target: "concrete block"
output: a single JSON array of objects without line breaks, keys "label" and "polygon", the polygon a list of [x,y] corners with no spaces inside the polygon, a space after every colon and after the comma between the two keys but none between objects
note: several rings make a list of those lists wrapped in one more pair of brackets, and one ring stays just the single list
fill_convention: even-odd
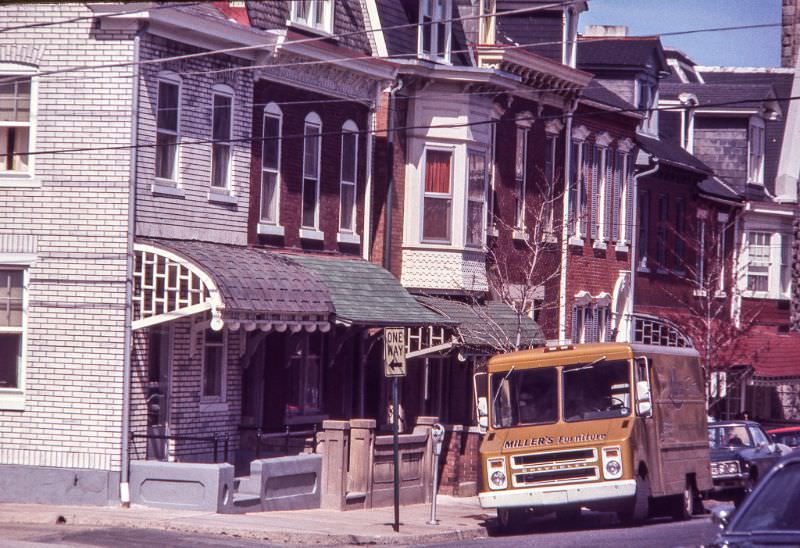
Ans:
[{"label": "concrete block", "polygon": [[251,477],[260,477],[260,493],[263,510],[291,510],[321,508],[321,486],[322,456],[314,454],[301,454],[291,456],[258,460],[251,462]]},{"label": "concrete block", "polygon": [[131,503],[154,507],[209,511],[221,513],[231,512],[233,508],[234,480],[234,467],[229,464],[181,463],[154,461],[132,461],[130,475]]},{"label": "concrete block", "polygon": [[75,469],[18,465],[0,465],[0,502],[38,503],[39,504],[106,505],[118,501],[118,492],[119,474],[114,472],[86,469]]}]

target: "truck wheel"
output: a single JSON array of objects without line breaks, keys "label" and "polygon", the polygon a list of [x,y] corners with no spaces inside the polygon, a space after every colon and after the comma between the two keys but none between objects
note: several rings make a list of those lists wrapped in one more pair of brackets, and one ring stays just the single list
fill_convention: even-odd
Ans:
[{"label": "truck wheel", "polygon": [[617,513],[619,519],[623,524],[630,525],[641,523],[649,517],[650,509],[650,490],[649,481],[646,476],[637,475],[636,480],[636,490],[635,495],[627,508]]},{"label": "truck wheel", "polygon": [[674,497],[672,512],[672,518],[677,521],[689,520],[696,511],[695,504],[697,497],[694,486],[691,480],[688,480],[682,494],[678,497]]},{"label": "truck wheel", "polygon": [[497,508],[497,519],[498,525],[501,531],[507,533],[511,533],[519,531],[524,522],[525,513],[525,509],[513,508]]}]

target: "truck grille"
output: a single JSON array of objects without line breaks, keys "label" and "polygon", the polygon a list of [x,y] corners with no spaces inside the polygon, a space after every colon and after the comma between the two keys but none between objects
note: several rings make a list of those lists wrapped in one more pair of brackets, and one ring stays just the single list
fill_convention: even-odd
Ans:
[{"label": "truck grille", "polygon": [[575,464],[597,462],[597,450],[593,448],[587,448],[585,449],[580,449],[556,451],[533,453],[511,456],[511,467],[514,469],[520,469],[532,466],[541,465]]},{"label": "truck grille", "polygon": [[599,478],[599,471],[597,466],[598,458],[597,448],[582,448],[576,449],[531,453],[511,456],[511,468],[515,471],[512,480],[513,487],[525,487],[546,484],[569,483],[595,480]]},{"label": "truck grille", "polygon": [[598,470],[596,466],[591,467],[569,468],[564,468],[553,470],[540,470],[523,473],[515,474],[513,483],[515,487],[522,487],[547,483],[552,483],[564,481],[588,481],[598,479]]}]

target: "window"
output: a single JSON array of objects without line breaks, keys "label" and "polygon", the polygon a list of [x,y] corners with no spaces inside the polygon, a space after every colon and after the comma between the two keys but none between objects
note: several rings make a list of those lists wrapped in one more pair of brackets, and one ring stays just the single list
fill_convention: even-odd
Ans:
[{"label": "window", "polygon": [[467,194],[466,245],[480,247],[484,241],[484,227],[486,196],[486,153],[470,151],[468,157],[468,190]]},{"label": "window", "polygon": [[675,269],[684,270],[685,260],[685,240],[686,236],[685,232],[685,200],[682,198],[677,198],[675,206],[675,238],[674,245]]},{"label": "window", "polygon": [[0,84],[0,155],[0,176],[7,175],[24,175],[31,173],[30,154],[32,150],[33,126],[33,101],[34,77],[20,74],[2,74],[7,81]]},{"label": "window", "polygon": [[616,156],[615,151],[605,148],[602,152],[603,178],[602,189],[601,211],[603,211],[602,229],[601,236],[604,242],[612,239],[612,231],[615,197],[614,191],[615,181],[615,162]]},{"label": "window", "polygon": [[603,205],[606,198],[605,192],[606,176],[606,165],[607,151],[606,147],[602,147],[595,145],[591,145],[593,154],[593,163],[591,166],[591,238],[595,240],[599,240],[603,238]]},{"label": "window", "polygon": [[427,149],[425,155],[423,221],[423,240],[430,241],[451,242],[451,211],[452,207],[451,176],[452,152],[443,150]]},{"label": "window", "polygon": [[611,315],[610,307],[607,305],[602,305],[598,304],[596,308],[597,334],[598,332],[597,342],[612,342]]},{"label": "window", "polygon": [[224,397],[226,373],[226,363],[225,336],[223,331],[215,331],[211,329],[206,329],[204,337],[203,363],[202,370],[201,399],[205,400],[224,401]]},{"label": "window", "polygon": [[492,235],[496,235],[496,230],[494,214],[495,194],[496,168],[496,144],[497,124],[498,120],[494,119],[491,125],[490,144],[490,152],[491,150],[489,173],[490,179],[488,193],[488,201],[486,209],[487,214],[486,222],[486,226]]},{"label": "window", "polygon": [[751,230],[746,233],[745,248],[746,263],[745,267],[746,281],[745,290],[758,295],[752,295],[766,298],[785,299],[789,297],[791,289],[791,274],[790,253],[791,237],[787,234],[763,230]]},{"label": "window", "polygon": [[770,242],[771,234],[768,232],[756,232],[755,231],[747,233],[747,290],[755,292],[769,292],[770,249]]},{"label": "window", "polygon": [[496,0],[480,0],[480,15],[482,16],[479,20],[479,39],[481,45],[490,45],[495,43],[495,20],[494,15],[496,7]]},{"label": "window", "polygon": [[725,263],[727,254],[726,249],[726,232],[728,217],[728,215],[723,213],[718,213],[717,228],[717,246],[717,291],[722,292],[725,290],[725,273],[726,275]]},{"label": "window", "polygon": [[554,225],[555,205],[556,163],[557,139],[557,135],[548,135],[545,141],[545,155],[544,174],[546,187],[545,192],[546,207],[544,212],[545,216],[544,234],[549,236],[555,233]]},{"label": "window", "polygon": [[321,120],[317,114],[312,112],[305,118],[304,135],[304,148],[302,172],[303,176],[302,185],[302,215],[301,223],[302,227],[317,229],[319,220],[319,169],[321,149]]},{"label": "window", "polygon": [[655,134],[658,128],[657,121],[657,116],[658,110],[652,107],[658,103],[656,84],[643,80],[637,80],[637,108],[641,110],[645,117],[642,123],[642,129],[649,134]]},{"label": "window", "polygon": [[638,207],[639,213],[639,239],[638,244],[639,268],[646,269],[648,261],[649,237],[650,196],[648,191],[644,190],[639,193]]},{"label": "window", "polygon": [[451,46],[451,29],[450,14],[452,13],[451,0],[420,0],[418,44],[418,53],[422,57],[449,62]]},{"label": "window", "polygon": [[569,225],[571,234],[579,238],[585,234],[585,229],[584,224],[586,215],[585,186],[584,172],[581,167],[584,160],[583,158],[586,154],[586,143],[573,141],[570,162],[570,194],[569,198],[570,208],[570,219]]},{"label": "window", "polygon": [[[172,81],[161,79],[158,83],[157,111],[156,122],[156,145],[155,174],[156,178],[172,181],[177,181],[178,150],[180,138],[180,84],[176,81]],[[164,76],[173,80],[174,76]]]},{"label": "window", "polygon": [[515,228],[524,230],[525,214],[525,205],[527,165],[528,131],[527,127],[516,126],[515,174]]},{"label": "window", "polygon": [[[633,211],[634,196],[630,183],[630,175],[629,154],[618,152],[617,162],[618,176],[618,185],[616,193],[618,204],[615,209],[615,228],[617,232],[614,238],[619,238],[620,243],[626,244],[631,241],[634,226]],[[624,207],[624,220],[620,220],[622,215],[620,210]]]},{"label": "window", "polygon": [[278,213],[280,180],[281,142],[282,122],[282,113],[279,107],[274,103],[269,103],[265,108],[262,132],[262,175],[260,220],[262,223],[278,225]]},{"label": "window", "polygon": [[23,387],[22,378],[23,374],[24,324],[24,300],[25,270],[5,267],[0,270],[0,408],[5,408],[6,401],[4,397],[8,391],[20,391]]},{"label": "window", "polygon": [[348,120],[344,125],[342,131],[341,156],[340,212],[340,224],[339,229],[343,232],[354,233],[356,229],[356,192],[358,145],[358,129],[354,122]]},{"label": "window", "polygon": [[588,235],[592,238],[597,238],[597,218],[596,211],[598,163],[598,149],[594,143],[587,143],[584,147],[583,161],[581,166],[582,172],[582,182],[580,190],[579,198],[581,206],[581,235]]},{"label": "window", "polygon": [[322,410],[322,338],[319,333],[309,334],[304,332],[290,336],[288,341],[289,357],[287,364],[289,371],[289,397],[286,405],[285,414],[286,418],[298,416],[319,414]]},{"label": "window", "polygon": [[760,118],[753,118],[750,120],[748,142],[748,182],[755,184],[764,184],[764,154],[765,156],[764,121]]},{"label": "window", "polygon": [[590,305],[579,305],[573,305],[573,335],[572,340],[576,343],[583,343],[592,342],[597,340],[597,323],[595,315],[596,309]]},{"label": "window", "polygon": [[667,229],[668,231],[669,205],[669,201],[668,196],[661,194],[658,200],[658,222],[657,245],[657,251],[656,258],[659,268],[665,269],[668,268],[667,250],[668,238]]},{"label": "window", "polygon": [[294,23],[325,32],[332,32],[333,6],[333,0],[296,0],[291,3],[290,20]]},{"label": "window", "polygon": [[212,136],[212,187],[227,189],[230,185],[231,158],[232,146],[231,142],[233,117],[233,90],[223,92],[218,90],[213,95]]},{"label": "window", "polygon": [[706,220],[709,213],[705,210],[701,209],[697,211],[697,227],[696,232],[697,236],[696,265],[697,280],[698,289],[705,291],[706,282],[705,277],[705,258],[706,236]]}]

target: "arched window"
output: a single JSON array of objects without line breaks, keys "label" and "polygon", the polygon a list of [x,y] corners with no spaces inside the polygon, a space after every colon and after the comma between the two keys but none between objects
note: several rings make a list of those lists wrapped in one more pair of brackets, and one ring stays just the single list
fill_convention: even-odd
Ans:
[{"label": "arched window", "polygon": [[277,104],[270,102],[265,106],[262,130],[262,173],[260,219],[260,223],[279,225],[280,174],[281,144],[282,123],[283,119],[282,112]]},{"label": "arched window", "polygon": [[321,153],[321,141],[322,123],[320,117],[312,111],[305,118],[304,130],[302,197],[301,227],[309,229],[318,230],[319,226],[320,159]]},{"label": "arched window", "polygon": [[234,90],[228,85],[215,85],[212,89],[212,153],[211,186],[220,189],[229,189],[230,185],[232,154],[233,106]]},{"label": "arched window", "polygon": [[358,163],[358,128],[353,121],[349,120],[344,123],[342,128],[341,151],[340,201],[340,219],[339,228],[340,232],[355,233],[356,229],[356,198]]},{"label": "arched window", "polygon": [[156,144],[155,177],[176,184],[178,179],[178,170],[180,135],[180,110],[181,80],[177,74],[166,71],[159,73],[156,104]]}]

